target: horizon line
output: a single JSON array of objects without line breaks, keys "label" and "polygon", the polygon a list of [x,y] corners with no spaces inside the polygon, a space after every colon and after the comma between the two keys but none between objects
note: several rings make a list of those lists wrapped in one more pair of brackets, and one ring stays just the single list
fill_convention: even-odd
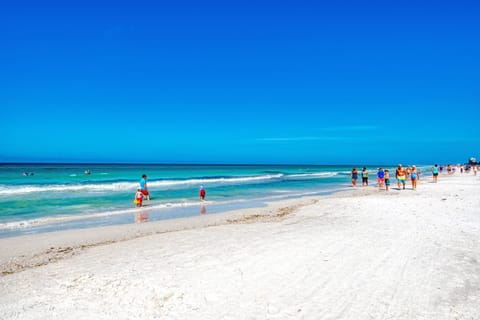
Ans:
[{"label": "horizon line", "polygon": [[[0,162],[0,165],[146,165],[151,166],[155,165],[168,166],[351,166],[355,167],[372,166],[397,166],[397,164],[389,163],[373,163],[358,165],[360,164],[344,163],[273,163],[193,163],[153,162],[143,162],[145,163],[137,162],[53,162],[31,161],[24,162],[20,161],[9,161],[7,162]],[[468,164],[468,161],[463,163],[453,162],[448,164]],[[416,164],[423,166],[432,164]],[[431,162],[434,163],[442,163],[440,162]]]}]

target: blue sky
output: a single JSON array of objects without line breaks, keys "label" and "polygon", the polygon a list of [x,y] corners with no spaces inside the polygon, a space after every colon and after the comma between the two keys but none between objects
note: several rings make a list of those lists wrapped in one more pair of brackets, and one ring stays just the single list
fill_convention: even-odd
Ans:
[{"label": "blue sky", "polygon": [[2,1],[0,14],[0,161],[204,163],[293,163],[330,164],[462,162],[473,156],[480,157],[480,4],[476,1],[129,1],[23,1]]}]

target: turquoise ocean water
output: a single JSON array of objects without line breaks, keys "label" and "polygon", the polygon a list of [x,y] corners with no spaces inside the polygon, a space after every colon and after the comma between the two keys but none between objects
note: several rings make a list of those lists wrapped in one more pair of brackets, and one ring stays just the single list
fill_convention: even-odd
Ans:
[{"label": "turquoise ocean water", "polygon": [[[129,223],[137,221],[139,209],[146,211],[141,221],[148,221],[214,213],[234,209],[263,205],[267,201],[333,192],[350,186],[349,174],[352,166],[286,166],[264,165],[164,165],[105,164],[0,164],[0,237],[74,228]],[[147,173],[149,189],[152,197],[152,201],[144,201],[146,207],[142,209],[134,208],[133,197],[142,175]],[[198,194],[200,186],[204,186],[207,191],[205,206],[200,206]],[[372,184],[375,180],[373,167],[370,175]],[[23,172],[28,172],[29,176],[24,176]],[[89,175],[85,174],[86,169],[90,171]]]}]

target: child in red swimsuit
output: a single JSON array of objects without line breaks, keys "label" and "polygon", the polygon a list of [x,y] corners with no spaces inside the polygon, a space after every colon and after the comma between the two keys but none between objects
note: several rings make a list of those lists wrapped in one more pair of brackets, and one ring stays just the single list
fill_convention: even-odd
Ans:
[{"label": "child in red swimsuit", "polygon": [[141,189],[139,187],[135,195],[135,200],[134,200],[136,207],[141,207],[142,205],[144,194],[143,194]]}]

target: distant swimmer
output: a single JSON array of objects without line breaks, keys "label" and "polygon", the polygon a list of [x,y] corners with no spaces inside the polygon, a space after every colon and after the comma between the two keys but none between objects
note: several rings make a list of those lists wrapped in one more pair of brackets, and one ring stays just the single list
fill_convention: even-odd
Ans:
[{"label": "distant swimmer", "polygon": [[24,176],[29,176],[29,173],[28,172],[24,172],[23,175]]},{"label": "distant swimmer", "polygon": [[86,170],[85,173],[86,175],[90,175],[91,173],[91,171],[90,170]]}]

